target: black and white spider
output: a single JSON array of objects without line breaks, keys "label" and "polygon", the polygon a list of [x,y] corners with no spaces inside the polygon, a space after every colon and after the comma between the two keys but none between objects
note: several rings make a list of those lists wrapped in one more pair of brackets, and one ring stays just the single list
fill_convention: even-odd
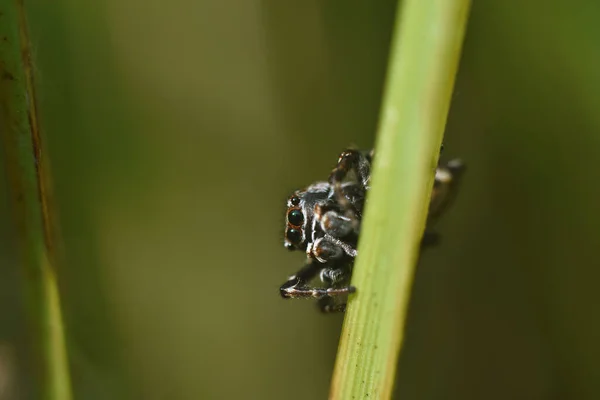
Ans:
[{"label": "black and white spider", "polygon": [[[357,245],[365,200],[370,187],[371,169],[373,158],[373,151],[365,152],[350,149],[343,152],[339,157],[338,162],[326,182],[317,182],[304,189],[296,191],[287,201],[286,228],[284,246],[290,250],[301,250],[306,252],[307,262],[296,274],[291,276],[280,288],[281,295],[285,298],[316,298],[322,312],[339,312],[345,310],[346,303],[335,301],[335,297],[351,293],[357,289],[349,285],[354,260],[357,254]],[[437,167],[427,223],[427,228],[431,227],[455,196],[457,184],[464,167],[460,160],[456,159]],[[427,230],[422,240],[422,248],[437,243],[438,235]],[[325,287],[313,287],[308,285],[318,274]]]}]

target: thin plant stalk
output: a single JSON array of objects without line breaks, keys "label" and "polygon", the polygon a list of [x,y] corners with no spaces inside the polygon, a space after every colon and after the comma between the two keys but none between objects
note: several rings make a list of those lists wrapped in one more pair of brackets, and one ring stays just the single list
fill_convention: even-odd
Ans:
[{"label": "thin plant stalk", "polygon": [[446,122],[470,6],[470,0],[404,0],[398,9],[377,139],[372,184],[363,221],[357,259],[351,283],[357,288],[357,293],[351,296],[342,330],[329,399],[339,400],[356,399],[389,399],[392,393],[398,358],[403,340],[404,328],[413,276],[426,219],[435,170]]},{"label": "thin plant stalk", "polygon": [[50,200],[50,176],[41,137],[41,128],[38,116],[30,45],[23,2],[15,0],[0,0],[0,132],[8,181],[8,191],[11,202],[16,241],[25,284],[26,308],[32,342],[30,347],[32,360],[29,364],[34,370],[34,387],[27,390],[36,398],[52,400],[68,400],[72,398],[65,340],[55,268],[55,230],[52,223],[53,213]]}]

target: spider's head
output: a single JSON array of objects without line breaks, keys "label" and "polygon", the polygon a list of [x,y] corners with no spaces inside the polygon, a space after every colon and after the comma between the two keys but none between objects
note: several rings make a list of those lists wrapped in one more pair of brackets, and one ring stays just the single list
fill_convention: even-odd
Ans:
[{"label": "spider's head", "polygon": [[324,182],[318,182],[303,190],[296,191],[287,201],[286,224],[284,246],[289,250],[306,250],[308,241],[312,239],[312,221],[316,204],[326,199],[330,192],[330,188],[328,184]]}]

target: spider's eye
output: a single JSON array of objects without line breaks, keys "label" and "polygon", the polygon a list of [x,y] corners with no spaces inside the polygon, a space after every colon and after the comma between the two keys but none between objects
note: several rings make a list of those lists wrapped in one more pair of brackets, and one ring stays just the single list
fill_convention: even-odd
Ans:
[{"label": "spider's eye", "polygon": [[296,244],[300,242],[302,239],[302,234],[299,230],[291,228],[292,229],[288,229],[286,233],[286,237],[290,243]]},{"label": "spider's eye", "polygon": [[304,220],[304,218],[303,213],[299,210],[298,209],[294,209],[289,212],[287,217],[290,224],[296,226],[301,226]]},{"label": "spider's eye", "polygon": [[295,196],[291,198],[291,201],[290,199],[292,205],[296,206],[300,204],[300,198]]}]

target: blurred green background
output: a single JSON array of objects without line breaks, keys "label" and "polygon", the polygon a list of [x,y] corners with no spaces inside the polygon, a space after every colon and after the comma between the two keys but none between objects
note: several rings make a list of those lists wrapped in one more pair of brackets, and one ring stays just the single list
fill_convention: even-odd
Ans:
[{"label": "blurred green background", "polygon": [[[321,1],[287,2],[266,1],[106,0],[94,1],[26,1],[35,54],[43,131],[51,162],[65,258],[59,270],[76,399],[321,399],[327,396],[342,316],[321,316],[310,301],[281,301],[278,286],[303,263],[303,255],[286,252],[282,244],[285,199],[291,191],[326,176],[345,146],[372,147],[396,2]],[[600,294],[598,193],[600,145],[600,3],[594,0],[546,1],[474,1],[446,136],[445,157],[462,157],[469,167],[458,201],[442,222],[443,246],[425,254],[416,279],[395,395],[403,399],[600,399]],[[22,293],[3,172],[0,202],[0,400],[27,398],[35,384],[24,360],[29,347],[21,304]]]}]

